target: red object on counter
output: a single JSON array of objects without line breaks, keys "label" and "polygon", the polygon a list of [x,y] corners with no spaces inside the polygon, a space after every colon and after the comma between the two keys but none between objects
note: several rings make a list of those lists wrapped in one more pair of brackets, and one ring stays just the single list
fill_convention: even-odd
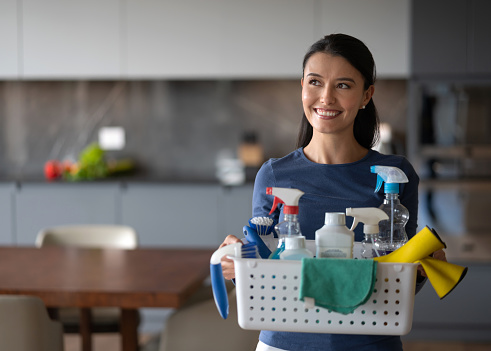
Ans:
[{"label": "red object on counter", "polygon": [[59,178],[62,174],[62,166],[59,161],[55,160],[50,160],[45,163],[44,170],[45,179],[52,180]]}]

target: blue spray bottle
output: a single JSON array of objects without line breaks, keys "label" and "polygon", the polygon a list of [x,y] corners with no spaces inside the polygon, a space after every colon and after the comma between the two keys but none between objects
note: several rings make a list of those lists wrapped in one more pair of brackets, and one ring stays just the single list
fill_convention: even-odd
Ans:
[{"label": "blue spray bottle", "polygon": [[275,196],[272,208],[270,212],[270,216],[275,211],[279,203],[283,203],[285,205],[283,208],[284,220],[275,226],[275,230],[279,238],[277,249],[270,255],[269,259],[280,259],[280,255],[285,249],[285,242],[287,237],[297,237],[302,235],[299,222],[298,221],[298,202],[300,197],[305,193],[297,189],[273,187],[268,187],[266,190],[266,194]]},{"label": "blue spray bottle", "polygon": [[377,174],[377,184],[375,192],[379,191],[383,183],[385,182],[384,190],[385,194],[384,202],[379,208],[385,212],[389,218],[388,220],[383,220],[379,222],[379,235],[376,244],[377,251],[382,255],[388,254],[404,245],[408,240],[407,235],[405,230],[405,226],[409,218],[409,212],[406,207],[401,204],[399,198],[399,183],[408,183],[408,179],[403,171],[396,167],[382,166],[371,166],[371,172]]}]

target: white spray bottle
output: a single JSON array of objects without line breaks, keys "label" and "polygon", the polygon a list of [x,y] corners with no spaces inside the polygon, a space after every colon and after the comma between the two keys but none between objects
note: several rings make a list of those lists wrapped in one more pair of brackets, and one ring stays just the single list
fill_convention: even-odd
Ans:
[{"label": "white spray bottle", "polygon": [[377,249],[376,243],[378,242],[379,224],[380,220],[387,220],[389,217],[385,212],[378,208],[372,207],[366,208],[346,208],[346,215],[354,218],[352,226],[350,230],[354,231],[359,222],[364,223],[363,232],[366,235],[361,243],[362,244],[361,257],[365,259],[373,258],[375,253],[376,257],[380,255],[376,249]]},{"label": "white spray bottle", "polygon": [[270,212],[270,216],[275,211],[279,203],[283,203],[285,205],[283,208],[284,220],[275,226],[275,230],[279,238],[278,246],[276,250],[271,254],[269,258],[274,259],[280,259],[280,255],[285,249],[285,242],[287,238],[298,237],[302,236],[300,225],[298,221],[298,213],[299,209],[298,204],[299,200],[304,193],[297,189],[273,187],[268,187],[266,190],[266,194],[275,196],[272,208]]},{"label": "white spray bottle", "polygon": [[384,255],[396,250],[405,244],[408,240],[407,235],[405,230],[405,226],[409,218],[409,212],[406,207],[401,204],[399,198],[399,183],[408,183],[408,179],[403,171],[396,167],[384,166],[371,166],[371,172],[377,174],[377,184],[375,192],[379,191],[384,181],[385,183],[384,189],[385,195],[384,202],[379,208],[385,212],[389,216],[389,220],[384,220],[379,223],[380,230],[379,233],[379,239],[377,243],[377,249],[380,254]]}]

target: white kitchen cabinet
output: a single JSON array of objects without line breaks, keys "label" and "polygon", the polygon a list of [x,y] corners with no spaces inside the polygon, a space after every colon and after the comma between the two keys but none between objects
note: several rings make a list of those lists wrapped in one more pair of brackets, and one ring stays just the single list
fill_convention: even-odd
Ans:
[{"label": "white kitchen cabinet", "polygon": [[16,243],[20,245],[34,245],[36,236],[41,229],[58,225],[77,224],[120,224],[120,206],[118,202],[120,195],[120,185],[116,183],[92,183],[52,183],[48,184],[26,183],[21,185],[15,194],[15,221]]},{"label": "white kitchen cabinet", "polygon": [[289,78],[300,79],[302,75],[302,62],[304,54],[315,39],[314,32],[314,0],[299,1],[295,0],[253,0],[245,1],[235,0],[227,2],[225,8],[225,26],[223,30],[224,41],[221,50],[221,55],[223,59],[223,74],[228,77],[237,78]]},{"label": "white kitchen cabinet", "polygon": [[345,0],[341,1],[335,0],[317,0],[315,38],[319,39],[325,35],[333,33],[342,33],[351,35],[363,41],[371,51],[376,64],[378,78],[407,78],[409,74],[410,19],[410,0]]},{"label": "white kitchen cabinet", "polygon": [[19,78],[19,52],[18,11],[17,0],[2,0],[0,3],[0,79],[15,79]]},{"label": "white kitchen cabinet", "polygon": [[194,78],[299,78],[301,74],[301,61],[306,49],[313,39],[313,0],[299,2],[294,0],[243,1],[237,0],[191,0],[164,2],[156,0],[150,1],[127,0],[127,73],[129,78]]},{"label": "white kitchen cabinet", "polygon": [[84,1],[64,0],[23,0],[22,5],[22,20],[23,28],[22,49],[23,57],[22,62],[23,78],[28,79],[63,79],[94,78],[98,79],[120,77],[123,69],[121,56],[122,52],[121,27],[121,4],[119,0],[88,0]]},{"label": "white kitchen cabinet", "polygon": [[127,0],[126,11],[126,43],[127,77],[132,78],[189,78],[218,77],[221,72],[221,64],[223,49],[223,29],[224,5],[228,0],[210,0],[206,1],[196,0],[169,1],[151,0],[143,1],[139,0]]},{"label": "white kitchen cabinet", "polygon": [[1,226],[0,237],[0,245],[11,245],[14,241],[13,208],[15,188],[15,183],[0,183],[0,222]]}]

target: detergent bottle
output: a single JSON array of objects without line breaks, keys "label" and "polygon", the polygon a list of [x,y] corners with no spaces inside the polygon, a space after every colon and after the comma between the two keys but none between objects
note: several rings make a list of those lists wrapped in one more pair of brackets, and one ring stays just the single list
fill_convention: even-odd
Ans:
[{"label": "detergent bottle", "polygon": [[409,218],[409,212],[406,207],[401,204],[399,198],[399,183],[408,183],[408,179],[403,171],[396,167],[384,166],[371,166],[371,172],[377,174],[377,184],[375,192],[379,191],[383,183],[385,182],[384,188],[385,196],[383,203],[379,208],[385,212],[390,217],[386,220],[380,221],[379,225],[380,229],[377,244],[376,242],[377,250],[381,256],[391,253],[405,244],[408,240],[407,235],[405,230],[405,226]]},{"label": "detergent bottle", "polygon": [[354,218],[352,226],[349,230],[354,231],[359,222],[364,223],[363,232],[365,236],[361,243],[362,247],[361,252],[361,258],[365,259],[369,259],[380,255],[377,250],[378,237],[379,231],[379,222],[382,220],[387,220],[389,217],[385,212],[378,208],[372,207],[366,208],[346,208],[346,215]]},{"label": "detergent bottle", "polygon": [[316,254],[316,258],[352,258],[353,256],[354,233],[346,227],[346,221],[345,214],[341,212],[325,212],[325,224],[315,232]]},{"label": "detergent bottle", "polygon": [[284,203],[283,211],[285,219],[274,227],[279,239],[277,249],[271,254],[269,258],[274,259],[280,259],[280,255],[285,249],[286,238],[289,238],[302,236],[300,225],[298,221],[298,202],[300,198],[304,193],[297,189],[273,187],[268,187],[266,190],[266,194],[275,196],[272,208],[270,212],[270,216],[275,211],[279,203]]}]

